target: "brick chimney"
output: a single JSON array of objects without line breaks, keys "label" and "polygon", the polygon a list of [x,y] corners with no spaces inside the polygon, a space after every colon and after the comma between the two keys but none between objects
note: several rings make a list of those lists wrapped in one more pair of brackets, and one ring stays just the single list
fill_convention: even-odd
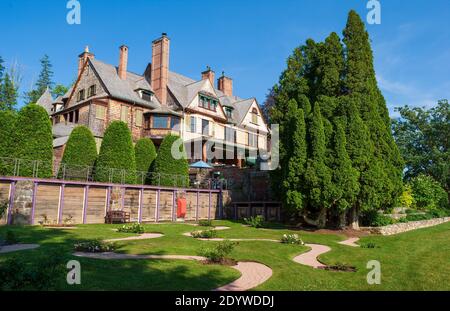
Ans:
[{"label": "brick chimney", "polygon": [[123,44],[120,48],[120,53],[118,70],[118,74],[121,80],[126,80],[127,76],[127,72],[128,54],[128,47],[124,45]]},{"label": "brick chimney", "polygon": [[202,80],[204,80],[209,79],[211,83],[212,86],[214,86],[215,78],[215,72],[208,66],[207,65],[207,70],[203,72],[202,73]]},{"label": "brick chimney", "polygon": [[167,89],[169,69],[169,63],[170,41],[166,33],[162,33],[162,37],[152,42],[152,54],[151,77],[151,85],[154,92],[158,99],[162,105],[167,105]]},{"label": "brick chimney", "polygon": [[95,57],[94,54],[93,54],[89,52],[89,48],[90,47],[86,46],[85,51],[81,54],[79,55],[78,68],[78,76],[79,76],[84,66],[88,59],[92,59]]},{"label": "brick chimney", "polygon": [[218,79],[218,89],[228,96],[233,96],[233,80],[230,78],[225,76],[224,72],[222,72],[222,76]]}]

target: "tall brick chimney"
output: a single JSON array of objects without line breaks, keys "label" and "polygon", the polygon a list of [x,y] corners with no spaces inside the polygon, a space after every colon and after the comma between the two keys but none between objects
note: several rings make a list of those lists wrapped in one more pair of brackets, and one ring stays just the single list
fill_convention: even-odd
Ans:
[{"label": "tall brick chimney", "polygon": [[126,80],[127,76],[127,72],[128,54],[128,47],[124,45],[123,44],[120,48],[120,53],[118,70],[118,74],[121,80]]},{"label": "tall brick chimney", "polygon": [[90,47],[86,46],[85,51],[81,54],[79,55],[78,68],[78,76],[79,76],[84,66],[88,59],[93,59],[95,55],[89,52],[89,48]]},{"label": "tall brick chimney", "polygon": [[167,105],[167,89],[169,70],[170,39],[168,38],[166,33],[162,33],[162,37],[152,42],[152,54],[151,77],[151,85],[154,92],[158,99],[162,105]]},{"label": "tall brick chimney", "polygon": [[207,70],[203,72],[202,73],[202,80],[204,80],[209,79],[211,83],[212,86],[214,86],[215,78],[215,72],[208,66],[207,65]]},{"label": "tall brick chimney", "polygon": [[233,80],[230,78],[225,76],[224,72],[222,72],[222,76],[218,79],[218,89],[228,96],[233,96]]}]

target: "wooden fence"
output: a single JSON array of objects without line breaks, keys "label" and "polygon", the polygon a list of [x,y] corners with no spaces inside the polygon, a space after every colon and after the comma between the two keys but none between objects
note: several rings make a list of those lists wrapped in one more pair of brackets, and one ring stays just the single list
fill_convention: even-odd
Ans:
[{"label": "wooden fence", "polygon": [[141,222],[177,221],[177,198],[186,198],[187,208],[185,220],[195,221],[201,219],[222,219],[223,215],[222,196],[221,190],[175,188],[137,185],[121,185],[115,184],[69,181],[50,179],[44,179],[13,177],[0,177],[0,204],[6,201],[8,206],[6,215],[0,220],[0,224],[29,224],[33,225],[41,223],[61,224],[65,223],[78,224],[96,224],[103,223],[107,211],[118,210],[129,212],[131,216],[131,221]]}]

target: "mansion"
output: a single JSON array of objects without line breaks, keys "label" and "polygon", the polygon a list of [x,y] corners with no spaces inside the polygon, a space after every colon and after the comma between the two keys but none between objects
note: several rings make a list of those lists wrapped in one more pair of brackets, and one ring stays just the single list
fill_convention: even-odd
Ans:
[{"label": "mansion", "polygon": [[127,46],[121,46],[119,50],[119,61],[117,66],[97,60],[87,47],[79,57],[77,80],[67,93],[54,100],[48,91],[39,99],[38,104],[44,107],[52,118],[54,139],[54,153],[56,160],[61,159],[68,138],[73,128],[78,125],[84,125],[91,129],[99,149],[106,128],[111,121],[120,120],[128,124],[134,142],[143,137],[149,137],[158,147],[165,136],[172,133],[180,136],[183,140],[190,162],[201,160],[212,164],[233,165],[241,168],[246,162],[255,163],[260,150],[267,151],[269,130],[267,123],[255,98],[242,99],[233,93],[233,80],[223,74],[216,80],[215,72],[209,67],[199,75],[199,80],[192,79],[169,70],[170,52],[170,39],[164,33],[161,38],[153,41],[151,61],[140,75],[127,70],[129,50]]}]

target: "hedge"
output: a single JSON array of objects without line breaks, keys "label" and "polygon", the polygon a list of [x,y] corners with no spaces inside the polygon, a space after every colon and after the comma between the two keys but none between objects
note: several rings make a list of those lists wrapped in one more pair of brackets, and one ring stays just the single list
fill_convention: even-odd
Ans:
[{"label": "hedge", "polygon": [[[145,173],[149,173],[152,164],[156,158],[157,154],[156,149],[152,141],[148,138],[143,138],[138,140],[135,146],[136,169],[140,174]],[[147,176],[138,176],[138,180],[143,177],[145,178],[144,182],[150,181]]]},{"label": "hedge", "polygon": [[[189,185],[189,168],[186,153],[184,149],[184,145],[180,137],[176,135],[168,135],[163,140],[159,149],[158,154],[155,160],[153,170],[154,173],[152,177],[152,185],[171,186],[178,186],[185,187]],[[179,144],[179,156],[174,157],[172,154],[172,145],[175,143]]]},{"label": "hedge", "polygon": [[13,175],[14,165],[11,157],[14,152],[14,138],[13,134],[15,131],[16,122],[17,118],[17,114],[12,111],[0,111],[0,158],[4,158],[0,160],[0,175],[4,176],[8,176]]},{"label": "hedge", "polygon": [[35,104],[30,104],[23,107],[18,113],[16,130],[14,134],[15,150],[12,154],[16,158],[21,158],[18,175],[28,177],[35,176],[41,178],[48,178],[52,176],[53,144],[52,125],[49,116],[44,108]]},{"label": "hedge", "polygon": [[63,177],[69,179],[78,179],[85,180],[89,169],[94,166],[97,156],[97,149],[94,137],[90,129],[84,126],[77,126],[72,132],[67,142],[61,163],[61,169],[59,173],[59,177]]},{"label": "hedge", "polygon": [[94,177],[96,181],[103,182],[123,183],[132,184],[136,183],[136,166],[134,150],[130,131],[128,127],[124,122],[118,121],[113,121],[108,127],[105,132],[99,155],[96,163]]}]

